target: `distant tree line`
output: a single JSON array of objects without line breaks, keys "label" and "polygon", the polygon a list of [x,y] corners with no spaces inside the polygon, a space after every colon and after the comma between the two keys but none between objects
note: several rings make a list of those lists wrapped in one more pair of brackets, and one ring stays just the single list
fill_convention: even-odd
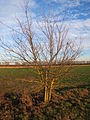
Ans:
[{"label": "distant tree line", "polygon": [[[21,62],[23,63],[17,62],[0,62],[0,65],[36,65],[32,62],[28,64],[28,62]],[[79,65],[90,64],[90,61],[72,61],[72,66],[73,65]],[[71,62],[67,61],[69,62],[63,63],[64,64],[68,65],[71,64]],[[54,63],[52,64],[57,66],[61,64],[60,63],[56,63],[58,64]],[[47,63],[46,62],[42,62],[42,65],[47,65]]]}]

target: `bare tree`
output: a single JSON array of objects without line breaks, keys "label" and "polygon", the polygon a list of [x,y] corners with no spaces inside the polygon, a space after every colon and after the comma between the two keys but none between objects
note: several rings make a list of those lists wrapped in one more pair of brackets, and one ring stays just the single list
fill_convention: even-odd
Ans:
[{"label": "bare tree", "polygon": [[[11,29],[14,31],[13,40],[12,44],[4,43],[2,40],[2,46],[9,54],[13,58],[15,58],[19,60],[19,61],[26,62],[29,64],[33,64],[39,75],[41,80],[41,83],[45,90],[44,100],[45,102],[49,102],[51,100],[51,96],[53,87],[55,81],[63,78],[61,77],[69,71],[73,60],[75,60],[80,53],[80,47],[76,45],[74,41],[67,38],[68,30],[67,26],[65,25],[63,21],[62,22],[62,23],[59,22],[53,18],[48,17],[44,17],[41,22],[39,21],[37,22],[34,20],[32,18],[28,13],[28,8],[26,5],[25,10],[25,22],[23,22],[18,18],[16,18],[20,29],[18,31],[14,29],[10,28]],[[35,27],[36,24],[36,29]]]}]

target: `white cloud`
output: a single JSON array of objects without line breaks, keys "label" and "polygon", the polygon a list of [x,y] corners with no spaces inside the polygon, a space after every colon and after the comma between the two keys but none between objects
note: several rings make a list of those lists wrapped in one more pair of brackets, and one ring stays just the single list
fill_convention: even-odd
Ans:
[{"label": "white cloud", "polygon": [[[24,19],[24,13],[23,15],[24,11],[24,8],[23,10],[26,1],[24,0],[10,0],[4,1],[6,0],[0,0],[0,21],[4,23],[9,26],[14,26],[16,21],[16,20],[15,16],[20,17]],[[8,34],[8,30],[7,27],[3,26],[5,25],[0,24],[0,35],[7,35]],[[29,0],[29,5],[31,8],[36,7],[36,4],[34,0]],[[36,15],[31,11],[31,15],[34,16]]]},{"label": "white cloud", "polygon": [[51,2],[59,3],[58,4],[62,5],[62,3],[64,7],[70,7],[79,6],[80,4],[80,0],[49,0],[49,4]]},{"label": "white cloud", "polygon": [[69,26],[70,28],[69,34],[68,34],[71,39],[75,38],[75,40],[78,44],[80,40],[81,41],[82,53],[79,59],[77,60],[90,60],[90,19],[86,19],[88,20],[77,20],[67,21],[67,24],[71,25]]},{"label": "white cloud", "polygon": [[[90,1],[90,0],[48,0],[48,4],[54,3],[55,5],[55,3],[59,5],[58,6],[56,10],[53,12],[56,12],[58,16],[59,15],[62,13],[63,14],[62,12],[64,12],[64,13],[68,19],[77,19],[80,15],[84,16],[84,17],[89,15],[89,6],[86,7],[84,7],[84,3],[85,5],[86,6],[86,3],[89,3]],[[79,8],[81,9],[77,9],[77,7]]]},{"label": "white cloud", "polygon": [[78,40],[80,39],[82,43],[82,46],[84,50],[89,49],[90,49],[90,19],[86,19],[88,20],[76,20],[66,21],[67,24],[69,24],[69,28],[70,28],[68,36],[72,39],[75,38],[78,44]]}]

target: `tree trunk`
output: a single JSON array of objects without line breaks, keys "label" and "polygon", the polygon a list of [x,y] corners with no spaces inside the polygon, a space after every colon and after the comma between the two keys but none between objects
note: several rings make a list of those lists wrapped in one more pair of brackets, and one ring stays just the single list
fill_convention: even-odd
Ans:
[{"label": "tree trunk", "polygon": [[48,74],[46,69],[46,73],[45,86],[45,92],[44,101],[45,103],[49,101],[49,96],[48,85],[48,81],[47,83],[48,79]]},{"label": "tree trunk", "polygon": [[50,101],[51,99],[52,92],[54,81],[54,79],[52,80],[50,85],[50,89],[49,90],[48,79],[48,73],[46,69],[46,74],[45,85],[44,98],[44,102],[46,103]]},{"label": "tree trunk", "polygon": [[54,78],[51,82],[51,84],[49,94],[49,102],[51,100],[52,88],[53,90]]},{"label": "tree trunk", "polygon": [[49,101],[49,97],[48,90],[47,82],[46,80],[45,89],[45,94],[44,101],[45,103]]}]

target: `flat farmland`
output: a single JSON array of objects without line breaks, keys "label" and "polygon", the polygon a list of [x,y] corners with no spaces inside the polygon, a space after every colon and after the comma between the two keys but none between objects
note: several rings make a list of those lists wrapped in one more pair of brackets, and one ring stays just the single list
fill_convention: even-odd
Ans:
[{"label": "flat farmland", "polygon": [[[5,99],[5,94],[7,98],[12,101],[16,100],[17,102],[18,97],[23,90],[23,89],[27,89],[29,91],[29,95],[32,95],[33,108],[31,113],[31,109],[27,111],[27,115],[23,115],[25,114],[23,112],[19,113],[19,110],[20,108],[16,106],[18,105],[12,105],[13,107],[12,109],[14,116],[13,118],[11,113],[9,113],[8,117],[9,115],[8,120],[16,120],[18,119],[23,120],[25,116],[27,120],[31,119],[36,120],[38,119],[43,120],[48,120],[46,119],[52,120],[52,118],[55,120],[89,120],[90,116],[89,112],[90,108],[90,66],[86,65],[87,66],[73,66],[73,70],[71,72],[69,76],[63,77],[61,78],[63,79],[58,79],[56,83],[55,81],[54,88],[52,94],[52,100],[50,103],[43,107],[37,103],[35,99],[38,98],[39,95],[43,96],[43,94],[40,82],[40,79],[37,73],[37,71],[32,68],[0,68],[0,106],[2,109],[0,108],[0,118],[3,118],[0,120],[7,119],[3,117],[2,113],[5,109],[2,105],[2,100],[3,98],[5,102],[4,104],[6,104],[7,99]],[[42,101],[40,97],[38,101]],[[17,111],[14,111],[14,109],[18,109]],[[10,97],[11,94],[14,97]],[[20,107],[22,106],[20,103]],[[40,87],[41,89],[41,91],[40,92]],[[37,93],[38,95],[38,96],[36,95]],[[11,118],[9,118],[10,117],[11,115]],[[8,96],[9,94],[9,98]],[[33,100],[34,98],[34,102]]]},{"label": "flat farmland", "polygon": [[[25,67],[27,68],[25,68],[21,67],[23,68],[16,67],[12,68],[6,67],[8,68],[0,68],[0,91],[3,90],[3,92],[6,88],[8,91],[11,87],[13,89],[15,85],[15,88],[22,84],[22,85],[24,84],[25,86],[25,84],[29,85],[28,87],[32,86],[30,85],[29,84],[33,83],[31,84],[35,83],[38,84],[36,83],[40,84],[39,76],[38,75],[36,71],[36,69],[35,71],[32,67],[30,68]],[[74,66],[73,71],[72,71],[70,76],[68,77],[63,78],[58,80],[55,84],[56,85],[62,88],[63,87],[71,86],[74,87],[80,85],[89,85],[90,83],[90,66]]]}]

